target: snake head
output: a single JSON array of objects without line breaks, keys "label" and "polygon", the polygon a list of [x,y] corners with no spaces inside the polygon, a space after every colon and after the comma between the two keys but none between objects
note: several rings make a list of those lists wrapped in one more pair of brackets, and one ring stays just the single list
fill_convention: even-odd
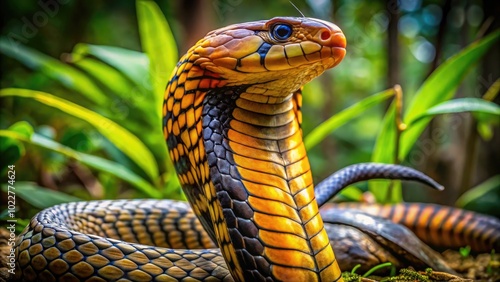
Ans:
[{"label": "snake head", "polygon": [[340,28],[333,24],[322,20],[310,18],[277,17],[269,20],[251,22],[233,25],[210,32],[189,51],[193,65],[197,65],[205,71],[205,75],[212,75],[222,79],[217,87],[226,86],[251,85],[249,91],[258,94],[273,96],[294,92],[302,86],[328,69],[338,65],[345,55],[346,39]]}]

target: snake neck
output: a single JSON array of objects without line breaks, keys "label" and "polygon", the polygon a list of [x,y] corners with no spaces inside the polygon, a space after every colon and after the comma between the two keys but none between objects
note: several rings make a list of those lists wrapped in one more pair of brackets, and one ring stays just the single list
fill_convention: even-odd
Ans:
[{"label": "snake neck", "polygon": [[[245,92],[244,87],[209,90],[204,98],[201,117],[203,142],[210,180],[203,190],[208,206],[212,229],[232,274],[237,280],[252,281],[263,281],[267,279],[286,281],[331,281],[338,269],[314,196],[313,183],[309,163],[302,140],[302,133],[300,127],[300,92],[277,98],[273,98]],[[206,216],[202,215],[203,220],[208,221]]]},{"label": "snake neck", "polygon": [[202,69],[194,63],[193,54],[187,54],[180,62],[168,86],[164,106],[164,125],[167,145],[184,191],[196,214],[211,237],[219,246],[234,280],[241,281],[331,281],[340,279],[340,273],[314,197],[313,183],[308,160],[302,140],[300,107],[301,103],[301,91],[289,92],[284,87],[281,93],[275,93],[271,96],[258,94],[267,88],[259,85],[226,86],[226,81],[216,74]]}]

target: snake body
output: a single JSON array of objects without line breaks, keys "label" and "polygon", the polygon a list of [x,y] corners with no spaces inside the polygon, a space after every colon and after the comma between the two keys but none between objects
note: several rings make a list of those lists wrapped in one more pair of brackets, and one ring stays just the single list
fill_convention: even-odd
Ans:
[{"label": "snake body", "polygon": [[315,281],[341,281],[341,273],[316,201],[310,167],[302,140],[301,86],[339,63],[345,55],[345,37],[337,26],[317,19],[280,17],[269,20],[232,25],[209,33],[181,58],[166,88],[163,109],[163,122],[166,142],[184,191],[191,205],[174,201],[135,200],[101,201],[64,204],[40,212],[18,238],[16,252],[17,278],[27,281]]},{"label": "snake body", "polygon": [[389,205],[350,203],[328,204],[322,207],[323,213],[335,213],[335,209],[350,210],[361,211],[368,214],[388,219],[395,223],[403,225],[407,227],[419,237],[425,243],[435,247],[444,248],[453,248],[457,249],[461,247],[468,246],[476,252],[489,252],[493,249],[500,252],[500,221],[494,217],[480,214],[470,211],[433,204],[413,203],[404,203]]}]

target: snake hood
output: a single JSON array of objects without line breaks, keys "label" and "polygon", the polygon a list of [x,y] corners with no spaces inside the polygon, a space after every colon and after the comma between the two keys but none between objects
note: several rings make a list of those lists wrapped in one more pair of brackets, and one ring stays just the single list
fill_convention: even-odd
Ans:
[{"label": "snake hood", "polygon": [[341,30],[334,24],[318,19],[286,17],[277,17],[272,19],[232,25],[210,32],[187,52],[194,64],[199,66],[210,75],[224,79],[210,86],[234,86],[244,84],[253,84],[255,92],[264,92],[268,95],[280,95],[293,92],[312,79],[318,76],[326,70],[339,64],[345,55],[346,39]]},{"label": "snake hood", "polygon": [[344,35],[336,25],[316,19],[280,17],[269,20],[232,25],[209,33],[187,52],[180,60],[166,89],[164,107],[164,129],[167,145],[185,193],[200,221],[221,250],[233,278],[238,281],[330,281],[340,279],[340,272],[316,203],[310,166],[302,140],[301,121],[301,87],[315,77],[338,64],[344,57],[346,43]]}]

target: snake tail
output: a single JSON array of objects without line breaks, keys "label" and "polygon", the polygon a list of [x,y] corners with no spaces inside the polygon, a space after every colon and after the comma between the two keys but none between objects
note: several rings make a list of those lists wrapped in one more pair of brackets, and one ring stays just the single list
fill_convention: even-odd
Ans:
[{"label": "snake tail", "polygon": [[320,207],[344,188],[357,182],[375,179],[410,180],[420,182],[438,190],[443,190],[444,187],[425,174],[412,168],[399,165],[374,163],[361,163],[346,167],[334,173],[316,185],[315,192],[317,202]]}]

